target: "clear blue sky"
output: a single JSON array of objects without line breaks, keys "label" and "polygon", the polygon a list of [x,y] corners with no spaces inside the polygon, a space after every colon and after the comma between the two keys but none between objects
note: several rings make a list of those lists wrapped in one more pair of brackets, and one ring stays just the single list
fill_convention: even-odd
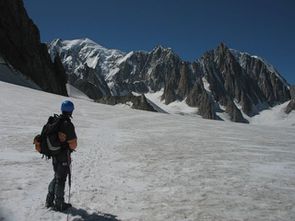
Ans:
[{"label": "clear blue sky", "polygon": [[125,52],[133,50],[144,50],[149,51],[159,44],[171,48],[184,60],[192,61],[200,57],[205,51],[215,48],[222,41],[231,48],[247,52],[262,57],[274,65],[290,84],[295,84],[295,0],[164,0],[49,0],[24,0],[25,7],[29,15],[37,25],[41,33],[42,42],[48,42],[56,38],[60,38],[64,40],[88,37],[104,47],[119,49]]}]

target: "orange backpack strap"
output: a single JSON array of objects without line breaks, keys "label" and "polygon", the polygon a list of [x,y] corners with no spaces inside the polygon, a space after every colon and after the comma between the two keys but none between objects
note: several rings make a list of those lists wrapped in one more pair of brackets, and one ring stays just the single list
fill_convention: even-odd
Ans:
[{"label": "orange backpack strap", "polygon": [[39,152],[40,154],[41,150],[41,145],[40,141],[41,139],[41,135],[39,134],[36,136],[35,137],[33,141],[34,146],[35,144],[35,150]]}]

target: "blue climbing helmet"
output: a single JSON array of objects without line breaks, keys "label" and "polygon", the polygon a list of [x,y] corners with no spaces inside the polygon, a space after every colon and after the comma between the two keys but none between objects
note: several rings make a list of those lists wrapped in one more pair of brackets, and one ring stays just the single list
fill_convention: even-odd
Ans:
[{"label": "blue climbing helmet", "polygon": [[70,100],[66,100],[62,102],[61,107],[61,112],[72,113],[74,109],[74,105]]}]

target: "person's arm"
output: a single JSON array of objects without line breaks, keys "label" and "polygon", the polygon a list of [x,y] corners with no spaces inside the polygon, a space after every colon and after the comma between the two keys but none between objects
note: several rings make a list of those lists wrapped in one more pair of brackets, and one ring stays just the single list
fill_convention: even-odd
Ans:
[{"label": "person's arm", "polygon": [[75,150],[77,147],[77,139],[71,139],[73,140],[69,140],[67,141],[71,150]]},{"label": "person's arm", "polygon": [[62,125],[61,130],[58,134],[59,138],[61,142],[67,142],[71,150],[75,150],[77,147],[77,137],[75,131],[74,125],[70,122],[66,122]]}]

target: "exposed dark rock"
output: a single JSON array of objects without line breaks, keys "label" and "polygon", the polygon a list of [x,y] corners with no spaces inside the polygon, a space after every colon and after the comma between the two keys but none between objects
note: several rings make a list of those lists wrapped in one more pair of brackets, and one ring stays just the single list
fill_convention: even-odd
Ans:
[{"label": "exposed dark rock", "polygon": [[89,98],[96,100],[101,98],[104,96],[111,96],[110,91],[105,81],[101,76],[96,74],[96,70],[93,69],[89,67],[88,67],[86,63],[83,68],[82,77],[82,78],[75,75],[70,75],[69,78],[69,83],[85,93]]},{"label": "exposed dark rock", "polygon": [[191,64],[187,62],[182,62],[180,65],[180,77],[178,85],[177,92],[179,99],[183,99],[188,95],[190,91],[193,86],[192,71],[190,70],[190,66]]},{"label": "exposed dark rock", "polygon": [[190,106],[194,107],[198,107],[198,114],[207,119],[217,119],[217,117],[215,113],[214,104],[213,100],[211,98],[207,93],[203,86],[203,84],[199,81],[198,83],[197,81],[186,100],[186,103]]},{"label": "exposed dark rock", "polygon": [[216,49],[208,52],[202,57],[200,61],[203,65],[206,78],[210,85],[211,90],[215,100],[224,106],[228,98],[233,101],[237,102],[241,105],[243,112],[250,116],[257,114],[258,112],[257,106],[261,106],[261,103],[266,103],[270,106],[286,101],[290,97],[287,85],[282,78],[278,76],[280,74],[271,71],[260,59],[244,54],[239,54],[238,57],[234,56],[231,50],[227,48],[223,43]]},{"label": "exposed dark rock", "polygon": [[132,108],[136,109],[149,111],[156,112],[157,112],[148,102],[145,96],[143,95],[145,94],[143,94],[139,96],[135,96],[135,98],[131,99],[132,103],[133,103]]},{"label": "exposed dark rock", "polygon": [[162,100],[165,100],[165,103],[166,105],[176,100],[176,94],[175,90],[176,92],[175,86],[176,82],[174,80],[176,79],[170,79],[165,85],[164,92],[162,96]]},{"label": "exposed dark rock", "polygon": [[[290,93],[287,87],[286,81],[271,67],[269,68],[265,62],[260,59],[256,57],[251,56],[245,53],[243,53],[239,58],[241,66],[252,81],[257,88],[254,89],[255,94],[261,102],[265,101],[269,103],[270,107],[278,103],[282,103],[290,99]],[[257,100],[254,100],[255,105]],[[251,97],[256,98],[252,95]]]},{"label": "exposed dark rock", "polygon": [[287,106],[285,110],[285,113],[289,114],[290,112],[295,111],[295,99],[292,99]]},{"label": "exposed dark rock", "polygon": [[[133,52],[119,61],[117,66],[118,71],[106,79],[107,82],[110,87],[112,95],[120,96],[127,95],[131,92],[143,93],[154,92],[163,90],[162,99],[166,105],[177,100],[181,101],[185,99],[188,105],[198,107],[199,114],[205,118],[212,119],[218,119],[215,111],[224,111],[228,113],[232,121],[241,122],[248,122],[243,117],[241,111],[251,117],[259,112],[263,108],[267,108],[290,99],[290,93],[286,82],[274,69],[259,58],[255,56],[251,56],[245,53],[240,53],[228,48],[225,44],[221,43],[215,50],[208,51],[198,60],[192,63],[182,61],[170,48],[157,47],[149,53],[145,52]],[[96,74],[99,75],[99,69],[98,69]]]},{"label": "exposed dark rock", "polygon": [[[224,44],[221,44],[216,50],[208,52],[204,55],[201,61],[203,63],[205,75],[210,85],[211,90],[215,100],[221,104],[221,105],[226,106],[229,98],[238,102],[242,102],[242,107],[246,114],[251,115],[253,111],[252,109],[253,101],[248,99],[248,97],[252,97],[252,91],[254,89],[246,75],[244,71],[229,50]],[[257,99],[253,96],[257,104]],[[230,110],[234,110],[234,108],[230,108]]]},{"label": "exposed dark rock", "polygon": [[249,97],[249,95],[244,93],[245,92],[241,92],[241,100],[240,102],[242,107],[242,111],[248,115],[248,116],[252,116],[253,112],[253,108],[252,110],[253,106],[252,107],[253,103]]},{"label": "exposed dark rock", "polygon": [[229,114],[231,121],[235,122],[244,123],[249,123],[242,115],[241,111],[239,110],[231,99],[230,100],[229,98],[227,103],[225,112]]},{"label": "exposed dark rock", "polygon": [[77,76],[76,75],[73,75],[69,76],[69,78],[70,83],[71,81],[74,82],[72,85],[87,95],[89,98],[94,99],[98,99],[102,97],[103,97],[103,95],[101,91],[97,89],[97,86],[87,81],[77,78]]},{"label": "exposed dark rock", "polygon": [[11,65],[29,78],[41,88],[45,91],[65,95],[67,95],[65,84],[67,80],[64,69],[59,60],[52,62],[48,53],[46,45],[40,42],[40,36],[38,28],[28,16],[24,7],[22,0],[0,0],[0,52]]},{"label": "exposed dark rock", "polygon": [[130,102],[132,105],[130,106],[134,109],[144,110],[148,111],[157,112],[148,102],[146,98],[143,94],[139,96],[135,96],[131,94],[129,94],[125,96],[110,96],[102,97],[101,99],[97,100],[97,102],[110,105],[123,104],[127,104],[128,106]]},{"label": "exposed dark rock", "polygon": [[20,72],[15,69],[8,63],[2,58],[1,53],[0,56],[0,81],[6,82],[8,83],[15,84],[21,86],[27,87],[38,90],[41,90],[41,88],[29,79],[28,78],[28,77],[24,75]]},{"label": "exposed dark rock", "polygon": [[287,106],[285,110],[285,113],[289,114],[290,112],[295,111],[295,87],[293,84],[291,87],[290,85],[290,90],[291,100]]},{"label": "exposed dark rock", "polygon": [[295,85],[291,85],[293,86],[290,86],[290,91],[291,99],[295,100]]}]

